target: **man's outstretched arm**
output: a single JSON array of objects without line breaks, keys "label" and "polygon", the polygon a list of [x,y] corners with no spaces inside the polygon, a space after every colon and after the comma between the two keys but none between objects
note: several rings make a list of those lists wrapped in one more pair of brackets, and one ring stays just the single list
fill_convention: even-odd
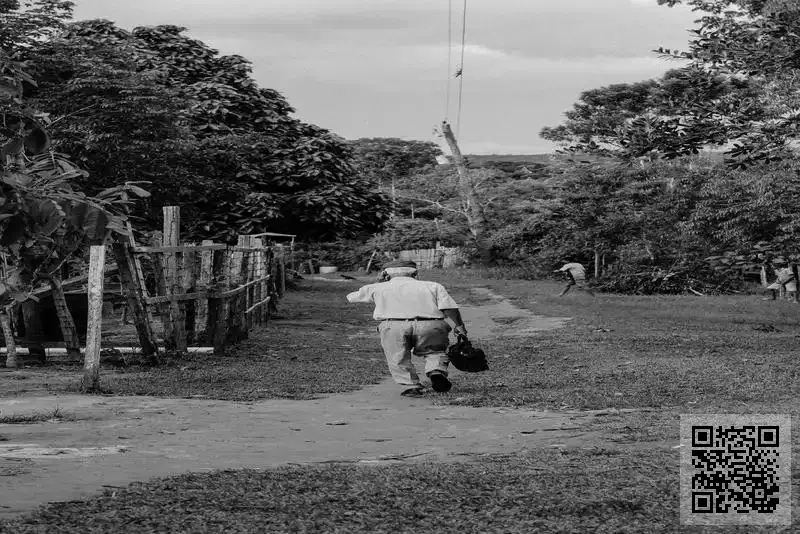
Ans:
[{"label": "man's outstretched arm", "polygon": [[454,330],[456,334],[467,334],[466,326],[465,325],[459,309],[457,308],[449,308],[447,309],[443,309],[441,310],[447,319],[449,319],[456,325]]},{"label": "man's outstretched arm", "polygon": [[371,285],[367,285],[362,287],[357,291],[348,294],[346,298],[351,303],[369,303],[373,302],[373,294]]}]

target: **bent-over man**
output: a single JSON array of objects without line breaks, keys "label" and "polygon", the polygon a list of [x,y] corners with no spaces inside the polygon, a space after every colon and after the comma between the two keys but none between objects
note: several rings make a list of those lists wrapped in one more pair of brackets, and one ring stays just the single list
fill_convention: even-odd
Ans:
[{"label": "bent-over man", "polygon": [[766,288],[772,290],[772,296],[774,301],[776,298],[776,291],[777,291],[781,299],[787,298],[789,293],[797,292],[797,284],[791,268],[787,263],[781,262],[775,262],[776,266],[775,271],[777,278],[776,282],[775,282]]},{"label": "bent-over man", "polygon": [[373,303],[375,307],[373,317],[380,322],[377,327],[390,372],[395,382],[403,387],[402,395],[420,397],[424,390],[412,361],[411,354],[425,357],[425,374],[431,381],[433,391],[444,392],[451,390],[451,383],[448,377],[449,360],[446,353],[449,343],[449,333],[452,329],[445,318],[450,319],[455,325],[455,332],[466,335],[466,329],[457,304],[440,283],[418,280],[416,263],[409,261],[393,261],[386,265],[384,271],[388,281],[367,285],[347,295],[347,300],[352,303]]},{"label": "bent-over man", "polygon": [[586,282],[586,275],[584,267],[579,263],[570,262],[565,264],[561,268],[554,271],[565,273],[569,280],[567,284],[559,296],[563,296],[574,286],[587,292],[594,297],[594,292],[589,288]]}]

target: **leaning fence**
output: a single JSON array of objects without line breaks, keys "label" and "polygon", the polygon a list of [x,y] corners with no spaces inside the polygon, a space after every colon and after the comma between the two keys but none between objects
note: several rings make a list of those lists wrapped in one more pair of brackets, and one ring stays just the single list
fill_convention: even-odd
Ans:
[{"label": "leaning fence", "polygon": [[[91,248],[88,273],[68,277],[58,284],[58,291],[48,285],[33,291],[37,299],[51,293],[62,327],[60,333],[66,348],[56,349],[77,355],[85,351],[84,363],[93,374],[98,369],[101,350],[138,353],[156,360],[164,353],[212,352],[220,356],[231,345],[247,338],[252,329],[267,322],[285,288],[285,248],[266,240],[269,236],[240,235],[236,245],[206,241],[199,243],[183,243],[180,236],[180,210],[176,207],[165,207],[163,231],[148,245],[138,244],[131,238]],[[36,341],[41,333],[42,321],[35,313],[22,313],[34,304],[30,301],[15,314],[14,331],[24,331],[23,350],[44,345]],[[64,309],[76,315],[75,310],[68,309],[67,300],[85,312],[68,329],[63,326]],[[122,310],[121,320],[109,311]]]}]

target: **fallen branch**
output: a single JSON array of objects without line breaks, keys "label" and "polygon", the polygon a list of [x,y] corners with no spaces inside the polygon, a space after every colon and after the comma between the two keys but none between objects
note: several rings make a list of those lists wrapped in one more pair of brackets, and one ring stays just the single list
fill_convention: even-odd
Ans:
[{"label": "fallen branch", "polygon": [[690,288],[687,289],[696,295],[701,296],[705,296],[704,294],[697,291],[690,287]]}]

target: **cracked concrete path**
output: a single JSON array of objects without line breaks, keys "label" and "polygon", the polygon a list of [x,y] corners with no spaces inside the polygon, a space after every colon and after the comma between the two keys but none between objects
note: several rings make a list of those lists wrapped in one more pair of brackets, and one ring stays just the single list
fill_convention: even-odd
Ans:
[{"label": "cracked concrete path", "polygon": [[[430,460],[458,460],[489,453],[509,453],[532,447],[572,447],[599,438],[581,430],[578,420],[588,414],[432,405],[429,399],[400,398],[396,384],[390,380],[355,392],[310,401],[272,400],[246,403],[214,400],[135,397],[57,395],[0,399],[0,412],[4,416],[50,413],[57,407],[69,418],[31,424],[0,424],[0,518],[27,511],[43,503],[88,497],[107,487],[124,486],[132,482],[193,471],[241,468],[265,468],[295,463],[338,462],[371,463]],[[541,317],[513,306],[509,301],[487,291],[492,304],[462,309],[473,339],[479,340],[501,335],[531,335],[563,325],[567,319]],[[454,371],[453,383],[469,379]]]}]

